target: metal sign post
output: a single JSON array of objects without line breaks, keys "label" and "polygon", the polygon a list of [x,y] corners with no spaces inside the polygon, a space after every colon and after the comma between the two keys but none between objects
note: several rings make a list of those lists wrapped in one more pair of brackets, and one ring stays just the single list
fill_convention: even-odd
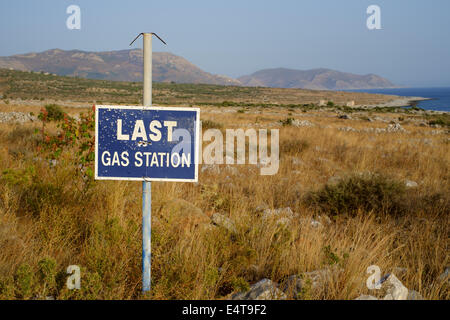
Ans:
[{"label": "metal sign post", "polygon": [[[151,181],[143,181],[142,184],[143,202],[142,223],[142,277],[143,291],[144,293],[149,291],[151,287]],[[143,36],[144,71],[143,96],[143,103],[144,107],[152,107],[152,33],[144,33]]]},{"label": "metal sign post", "polygon": [[151,181],[198,182],[198,171],[200,112],[199,108],[167,107],[152,107],[152,34],[165,42],[154,33],[141,33],[131,44],[141,35],[143,35],[144,49],[144,65],[143,106],[96,106],[95,113],[95,180],[117,180],[142,181],[142,194],[143,198],[142,211],[142,287],[144,294],[151,289]]}]

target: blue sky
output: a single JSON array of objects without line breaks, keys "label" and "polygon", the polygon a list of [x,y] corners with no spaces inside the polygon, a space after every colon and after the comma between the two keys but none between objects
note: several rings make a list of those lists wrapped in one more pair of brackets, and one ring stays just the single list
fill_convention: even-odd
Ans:
[{"label": "blue sky", "polygon": [[[283,67],[298,69],[309,69],[321,67],[360,74],[374,73],[386,77],[395,83],[408,86],[450,86],[450,0],[421,1],[417,0],[282,0],[278,1],[250,0],[196,0],[184,1],[166,0],[162,1],[144,0],[112,1],[100,0],[0,0],[0,56],[41,51],[54,48],[96,51],[125,49],[137,33],[144,31],[155,31],[167,41],[167,47],[154,40],[154,51],[168,51],[184,57],[206,71],[236,77],[267,68]],[[66,25],[66,9],[71,3],[81,7],[81,30],[67,30]],[[381,30],[368,30],[366,26],[366,8],[373,3],[381,7]]]}]

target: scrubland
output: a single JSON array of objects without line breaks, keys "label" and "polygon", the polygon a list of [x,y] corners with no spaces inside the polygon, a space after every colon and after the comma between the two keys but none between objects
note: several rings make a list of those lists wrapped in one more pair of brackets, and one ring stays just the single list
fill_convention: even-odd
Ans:
[{"label": "scrubland", "polygon": [[[362,294],[377,294],[366,287],[366,268],[376,264],[385,274],[405,267],[398,277],[407,288],[418,291],[426,299],[450,299],[448,281],[438,279],[448,265],[450,191],[448,127],[429,127],[430,117],[417,112],[349,112],[351,119],[338,118],[342,111],[268,107],[223,107],[203,105],[200,116],[208,128],[264,128],[280,130],[280,166],[277,175],[263,176],[255,165],[201,165],[198,183],[152,183],[152,291],[144,296],[141,292],[141,231],[142,207],[141,182],[95,181],[81,169],[76,148],[68,146],[53,160],[51,152],[42,147],[41,121],[20,124],[0,123],[0,299],[221,299],[227,299],[263,278],[268,278],[281,285],[289,276],[320,269],[337,268],[341,270],[316,289],[305,287],[294,299],[353,299]],[[81,290],[67,290],[66,283],[68,265],[79,265],[81,269]],[[229,218],[233,225],[232,230],[213,224],[210,218],[215,212]],[[364,130],[368,128],[386,128],[392,121],[407,131],[378,132]],[[31,111],[30,106],[13,106],[1,104],[2,111]],[[293,213],[285,217],[267,214],[271,208]],[[49,135],[56,135],[58,130],[54,122],[47,126]],[[84,109],[64,109],[73,116]]]}]

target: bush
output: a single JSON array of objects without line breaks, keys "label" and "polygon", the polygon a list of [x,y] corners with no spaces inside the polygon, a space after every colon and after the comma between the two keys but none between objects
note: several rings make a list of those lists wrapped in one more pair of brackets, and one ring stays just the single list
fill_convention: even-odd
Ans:
[{"label": "bush", "polygon": [[315,192],[311,192],[306,199],[308,204],[318,207],[319,209],[334,215],[342,214],[355,215],[359,209],[368,212],[373,211],[377,214],[385,213],[390,214],[399,214],[403,212],[405,207],[404,205],[405,185],[402,183],[380,174],[356,174],[340,180],[335,184],[327,184],[321,189]]},{"label": "bush", "polygon": [[34,274],[30,266],[26,264],[22,264],[17,269],[14,277],[16,290],[17,292],[17,296],[23,299],[30,298],[34,290],[35,281]]},{"label": "bush", "polygon": [[248,283],[244,278],[240,277],[236,277],[232,279],[231,284],[234,290],[240,292],[245,292],[249,290],[250,288],[249,284]]},{"label": "bush", "polygon": [[288,126],[292,125],[292,124],[294,120],[295,119],[288,117],[290,118],[283,119],[285,120],[280,120],[280,123],[284,126]]},{"label": "bush", "polygon": [[38,263],[38,267],[39,269],[38,271],[39,277],[42,283],[44,283],[46,287],[49,291],[54,290],[56,287],[56,274],[57,276],[56,267],[56,262],[54,259],[50,258],[43,258],[45,259],[41,259]]},{"label": "bush", "polygon": [[49,104],[44,106],[47,113],[47,120],[52,121],[60,121],[64,119],[65,113],[59,105],[53,104]]},{"label": "bush", "polygon": [[446,119],[443,116],[442,118],[438,118],[428,121],[429,125],[437,125],[445,127],[450,127],[450,120]]}]

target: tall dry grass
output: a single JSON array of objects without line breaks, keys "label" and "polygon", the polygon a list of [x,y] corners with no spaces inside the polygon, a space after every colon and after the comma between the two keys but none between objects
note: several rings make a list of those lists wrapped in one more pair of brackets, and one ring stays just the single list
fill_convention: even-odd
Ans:
[{"label": "tall dry grass", "polygon": [[[341,270],[318,289],[306,288],[299,298],[308,299],[352,299],[362,294],[376,294],[366,288],[366,267],[376,264],[386,273],[400,267],[408,269],[400,278],[406,287],[419,291],[426,299],[449,299],[448,284],[437,279],[448,265],[449,223],[449,167],[448,136],[444,134],[430,135],[431,129],[410,125],[404,127],[411,132],[376,134],[338,131],[339,126],[368,127],[384,127],[385,123],[341,120],[328,113],[305,113],[282,110],[266,110],[262,113],[211,113],[205,107],[201,117],[228,128],[254,125],[269,126],[289,116],[312,121],[316,127],[280,127],[281,164],[277,176],[261,176],[255,166],[236,166],[236,171],[222,165],[218,172],[206,170],[200,173],[199,183],[153,183],[152,250],[152,292],[146,296],[141,296],[141,184],[134,182],[100,181],[88,187],[73,162],[73,152],[67,150],[55,166],[36,151],[37,142],[30,124],[20,128],[10,125],[0,125],[0,167],[2,171],[0,189],[0,299],[44,298],[51,295],[59,299],[224,299],[264,277],[283,284],[290,275],[327,268]],[[380,210],[358,210],[351,214],[332,215],[306,200],[312,192],[320,192],[331,177],[346,177],[363,172],[380,173],[401,183],[407,179],[417,181],[420,186],[405,191],[402,214],[394,216]],[[263,204],[269,208],[290,208],[297,214],[288,225],[278,223],[277,219],[265,219],[258,208]],[[196,207],[209,217],[218,211],[234,221],[237,233],[204,222]],[[81,290],[68,290],[65,285],[67,265],[81,265]],[[177,211],[169,204],[176,198],[190,202]],[[323,226],[316,228],[306,222],[311,218],[319,219]],[[332,223],[321,220],[327,214]]]}]

